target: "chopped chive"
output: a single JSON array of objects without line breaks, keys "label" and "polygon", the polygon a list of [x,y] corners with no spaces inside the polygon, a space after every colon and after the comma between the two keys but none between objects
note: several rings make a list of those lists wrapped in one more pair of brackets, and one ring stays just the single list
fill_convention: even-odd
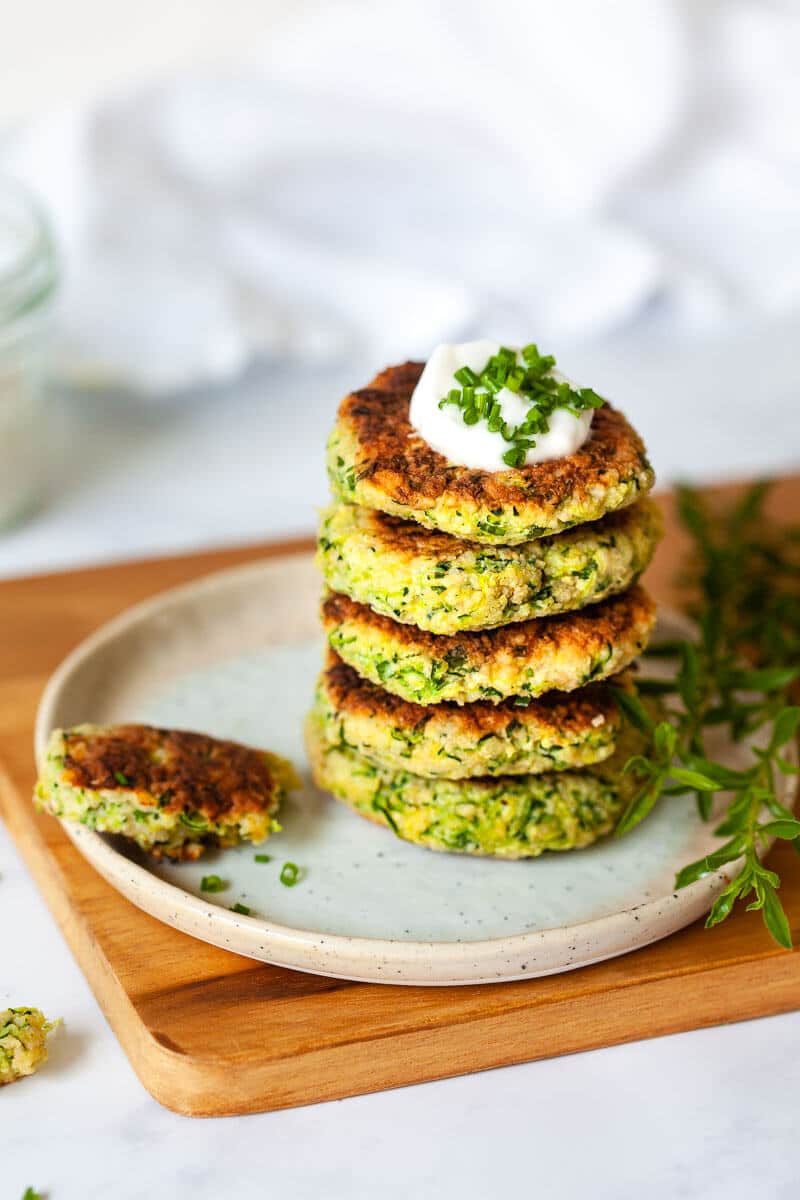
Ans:
[{"label": "chopped chive", "polygon": [[502,457],[504,463],[513,468],[520,467],[524,464],[527,452],[524,446],[516,445],[504,453]]},{"label": "chopped chive", "polygon": [[478,376],[470,367],[464,366],[455,372],[454,377],[463,386],[469,385],[473,386],[478,383]]},{"label": "chopped chive", "polygon": [[120,771],[114,771],[114,777],[116,781],[120,786],[125,787],[130,786],[130,781],[124,773]]},{"label": "chopped chive", "polygon": [[260,853],[254,855],[254,861],[258,863],[267,863],[272,861],[272,856],[267,854]]},{"label": "chopped chive", "polygon": [[[455,371],[454,377],[460,388],[451,388],[447,395],[439,400],[440,409],[451,404],[460,411],[464,423],[471,426],[485,420],[490,433],[500,433],[510,446],[503,459],[507,466],[523,466],[527,451],[535,445],[535,436],[548,433],[550,427],[548,419],[556,409],[566,410],[577,418],[584,411],[601,407],[605,401],[590,388],[573,389],[567,381],[560,380],[551,373],[556,364],[553,356],[541,354],[536,344],[530,343],[519,352],[522,362],[518,362],[518,353],[503,345],[488,360],[479,374],[466,365]],[[529,403],[530,407],[522,422],[515,426],[503,420],[501,406],[494,396],[504,388],[520,396]]]},{"label": "chopped chive", "polygon": [[219,875],[213,874],[201,877],[201,891],[209,893],[218,893],[226,889],[228,885],[227,881],[222,879]]},{"label": "chopped chive", "polygon": [[242,915],[250,915],[251,911],[250,907],[239,902],[236,902],[233,906],[232,904],[230,911]]},{"label": "chopped chive", "polygon": [[586,407],[597,408],[602,407],[604,402],[602,397],[600,396],[590,388],[583,388],[578,392]]},{"label": "chopped chive", "polygon": [[284,886],[291,887],[295,886],[299,880],[301,872],[297,864],[290,862],[286,862],[281,869],[280,876],[280,881]]}]

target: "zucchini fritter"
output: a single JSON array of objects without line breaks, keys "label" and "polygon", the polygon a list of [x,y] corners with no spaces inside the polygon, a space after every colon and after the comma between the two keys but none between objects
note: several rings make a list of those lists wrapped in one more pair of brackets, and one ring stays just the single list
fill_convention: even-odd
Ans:
[{"label": "zucchini fritter", "polygon": [[[577,768],[602,761],[613,753],[622,721],[611,687],[597,683],[567,695],[554,691],[522,708],[507,700],[497,706],[484,701],[461,706],[452,703],[424,706],[400,699],[364,679],[329,650],[327,665],[318,683],[315,710],[320,735],[328,746],[351,749],[379,766],[405,770],[431,778],[461,779],[470,777],[527,774]],[[618,678],[615,683],[630,687],[630,682]]]},{"label": "zucchini fritter", "polygon": [[489,628],[582,608],[628,588],[648,565],[662,533],[661,513],[652,501],[645,499],[623,510],[576,529],[516,546],[479,546],[358,505],[336,503],[322,514],[316,559],[330,588],[398,621],[440,635]]},{"label": "zucchini fritter", "polygon": [[462,704],[478,701],[498,702],[516,696],[518,704],[550,690],[567,692],[618,673],[643,651],[655,621],[655,604],[638,584],[622,594],[575,613],[547,617],[486,631],[437,636],[394,621],[335,592],[322,598],[322,623],[333,650],[362,676],[395,695],[423,705],[449,701]]},{"label": "zucchini fritter", "polygon": [[455,465],[433,449],[414,431],[409,420],[409,400],[425,364],[411,362],[384,370],[366,387],[347,396],[340,405],[337,421],[328,443],[327,462],[332,489],[342,500],[374,508],[477,543],[515,545],[591,521],[630,504],[653,487],[654,475],[642,441],[620,412],[607,403],[594,412],[590,436],[574,455],[495,473]]},{"label": "zucchini fritter", "polygon": [[286,790],[299,785],[291,764],[268,752],[200,734],[135,725],[104,727],[84,725],[68,730],[55,730],[51,736],[34,795],[39,806],[57,817],[81,823],[100,832],[124,835],[157,858],[197,859],[208,845],[229,847],[243,840],[258,843],[280,828],[275,817]]}]

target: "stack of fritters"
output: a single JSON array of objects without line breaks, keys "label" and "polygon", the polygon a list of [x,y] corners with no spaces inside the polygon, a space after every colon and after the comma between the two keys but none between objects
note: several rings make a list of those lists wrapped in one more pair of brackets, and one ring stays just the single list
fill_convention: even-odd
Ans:
[{"label": "stack of fritters", "polygon": [[321,615],[330,646],[307,731],[315,780],[363,815],[390,826],[399,836],[432,848],[514,858],[587,845],[612,829],[633,784],[620,768],[637,746],[613,696],[614,687],[634,687],[627,668],[643,650],[655,620],[654,602],[636,582],[661,536],[658,509],[645,497],[655,480],[641,441],[622,415],[607,404],[595,412],[590,437],[577,452],[565,458],[495,473],[453,465],[418,436],[409,423],[409,402],[423,365],[408,364],[382,372],[370,386],[345,398],[327,449],[334,503],[322,516],[317,557],[327,584]]}]

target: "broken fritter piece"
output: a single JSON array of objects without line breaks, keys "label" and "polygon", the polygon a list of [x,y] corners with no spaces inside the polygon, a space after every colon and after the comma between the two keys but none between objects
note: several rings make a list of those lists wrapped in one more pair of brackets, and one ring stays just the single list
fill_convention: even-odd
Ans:
[{"label": "broken fritter piece", "polygon": [[37,806],[55,816],[84,825],[99,832],[122,835],[158,859],[190,860],[199,858],[208,846],[229,847],[246,840],[258,844],[280,828],[276,816],[287,790],[300,785],[292,765],[272,753],[198,733],[139,725],[100,726],[83,725],[67,730],[53,730],[47,747],[35,791]]}]

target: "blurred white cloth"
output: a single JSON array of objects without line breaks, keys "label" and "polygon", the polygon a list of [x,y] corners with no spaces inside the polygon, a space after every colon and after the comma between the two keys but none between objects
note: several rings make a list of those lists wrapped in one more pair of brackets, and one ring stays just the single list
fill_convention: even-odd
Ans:
[{"label": "blurred white cloth", "polygon": [[58,373],[80,388],[119,388],[153,398],[239,375],[253,360],[383,361],[425,354],[438,341],[484,335],[542,342],[548,350],[598,339],[638,321],[664,338],[696,338],[766,313],[789,313],[800,303],[800,8],[788,0],[647,1],[541,0],[333,1],[299,9],[271,32],[258,69],[243,76],[197,75],[37,123],[5,146],[0,165],[27,182],[46,202],[63,248],[66,275],[57,346]]}]

